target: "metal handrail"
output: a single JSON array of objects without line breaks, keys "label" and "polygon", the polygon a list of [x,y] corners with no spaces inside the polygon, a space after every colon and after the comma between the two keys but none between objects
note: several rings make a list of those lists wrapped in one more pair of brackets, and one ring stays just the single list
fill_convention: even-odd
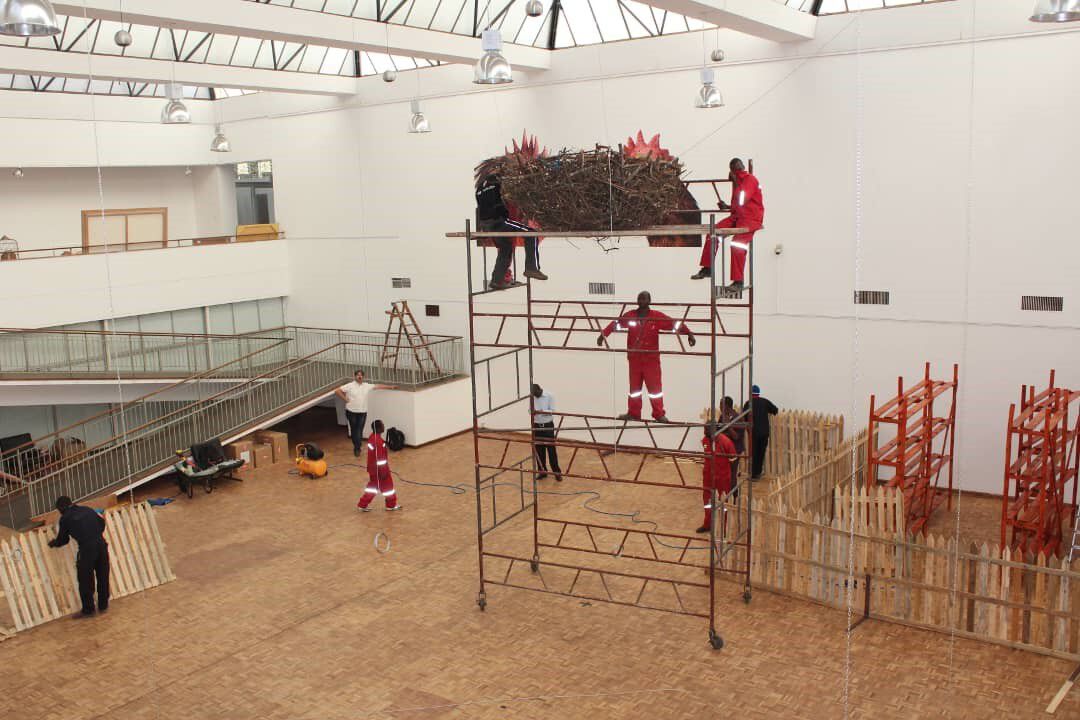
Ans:
[{"label": "metal handrail", "polygon": [[234,235],[225,235],[190,238],[179,238],[160,241],[130,244],[96,245],[87,248],[82,245],[62,246],[56,247],[5,251],[0,261],[10,261],[96,255],[119,252],[131,252],[229,244],[272,241],[286,238],[284,232],[275,233],[261,233],[256,236],[243,236],[241,240]]},{"label": "metal handrail", "polygon": [[[63,433],[69,432],[76,427],[108,417],[122,415],[125,410],[140,404],[144,403],[150,399],[202,379],[210,379],[212,374],[218,373],[224,368],[232,366],[265,352],[279,348],[286,345],[293,340],[286,338],[269,347],[258,350],[203,372],[167,385],[154,391],[67,426],[42,437],[6,451],[4,455],[15,454],[21,451],[28,450],[51,438],[61,439]],[[105,442],[113,442],[121,436],[115,436]],[[233,379],[231,378],[213,378],[217,379]]]}]

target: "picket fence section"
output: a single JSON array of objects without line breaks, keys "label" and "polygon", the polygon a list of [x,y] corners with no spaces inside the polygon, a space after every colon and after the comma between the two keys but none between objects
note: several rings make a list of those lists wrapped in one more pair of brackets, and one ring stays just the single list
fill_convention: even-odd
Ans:
[{"label": "picket fence section", "polygon": [[[49,548],[48,543],[55,535],[54,528],[48,527],[21,534],[0,543],[0,593],[6,602],[0,603],[0,639],[73,613],[81,607],[75,567],[76,541],[61,548]],[[106,522],[105,538],[109,545],[111,597],[120,598],[174,580],[152,507],[147,503],[109,508],[104,514]]]},{"label": "picket fence section", "polygon": [[[873,498],[865,494],[856,497],[856,515],[850,515],[850,495],[846,515],[829,518],[803,510],[774,509],[764,502],[755,501],[753,511],[753,548],[751,575],[754,585],[842,609],[851,606],[859,616],[868,602],[871,618],[902,623],[1080,661],[1080,562],[1030,557],[995,546],[968,544],[930,534],[920,541],[897,534],[877,535],[870,527],[868,512],[887,507],[889,498]],[[874,517],[883,527],[902,527],[903,512],[894,501],[892,519]],[[855,533],[847,522],[852,516],[856,518]]]},{"label": "picket fence section", "polygon": [[788,508],[801,509],[831,518],[833,513],[834,493],[836,488],[854,482],[857,487],[865,485],[866,449],[866,430],[836,445],[829,455],[821,456],[810,455],[790,472],[779,477],[765,496],[766,503],[771,509]]},{"label": "picket fence section", "polygon": [[834,454],[843,441],[843,416],[795,410],[785,410],[770,418],[770,441],[766,452],[764,468],[766,474],[772,476],[788,475],[797,469],[812,466]]}]

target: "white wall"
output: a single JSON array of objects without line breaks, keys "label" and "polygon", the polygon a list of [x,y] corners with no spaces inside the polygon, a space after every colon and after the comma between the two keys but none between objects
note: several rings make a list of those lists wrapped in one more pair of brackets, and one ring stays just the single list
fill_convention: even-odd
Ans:
[{"label": "white wall", "polygon": [[[162,207],[168,208],[168,235],[170,239],[196,237],[235,231],[235,192],[230,199],[216,187],[213,193],[205,191],[206,186],[214,186],[222,170],[214,167],[199,168],[188,177],[183,166],[167,167],[107,167],[102,169],[100,191],[97,168],[26,168],[21,179],[8,172],[0,172],[0,233],[18,240],[21,250],[78,246],[82,244],[82,211],[104,208],[115,209]],[[223,211],[227,213],[231,204],[232,228],[222,222]]]},{"label": "white wall", "polygon": [[[716,73],[728,106],[711,112],[692,109],[703,39],[697,34],[560,51],[547,74],[518,74],[512,87],[489,90],[470,85],[470,68],[455,65],[402,75],[395,84],[363,79],[358,97],[347,102],[261,94],[229,99],[222,107],[237,159],[273,158],[278,216],[288,233],[291,322],[381,329],[390,300],[440,304],[441,318],[419,318],[428,332],[465,334],[464,245],[442,237],[472,216],[471,169],[527,129],[551,149],[620,142],[638,129],[661,136],[695,177],[722,175],[729,156],[753,156],[767,198],[766,228],[757,237],[755,378],[778,405],[853,414],[848,427],[864,423],[870,394],[890,395],[900,374],[914,378],[928,359],[943,376],[954,361],[961,363],[960,470],[966,489],[999,492],[1007,407],[1023,382],[1042,384],[1053,366],[1061,381],[1079,387],[1080,311],[1072,291],[1080,264],[1071,225],[1080,147],[1063,128],[1080,112],[1080,85],[1071,77],[1080,49],[1078,27],[1029,24],[1030,0],[960,0],[822,19],[815,41],[781,46],[728,32],[717,34],[729,58]],[[648,286],[657,300],[699,298],[705,290],[687,280],[698,254],[694,249],[649,249],[632,240],[607,255],[585,241],[544,243],[543,263],[552,280],[536,289],[544,297],[582,297],[589,280],[614,280],[621,300]],[[619,356],[545,353],[536,367],[565,410],[621,411],[625,360]],[[695,417],[708,396],[704,373],[667,364],[669,409],[673,417]],[[1065,313],[1019,311],[1021,293],[1065,295]],[[419,92],[435,132],[407,135],[408,98]],[[890,290],[890,307],[856,307],[850,303],[854,288]],[[160,154],[171,156],[210,127],[187,129]],[[161,125],[137,141],[144,157],[160,144]],[[391,289],[392,276],[412,277],[411,290]],[[111,102],[108,109],[110,139],[120,126]],[[109,140],[110,157],[130,154]],[[509,294],[485,302],[518,302]]]},{"label": "white wall", "polygon": [[83,322],[289,295],[288,247],[282,242],[259,242],[27,260],[0,263],[0,326],[26,328],[50,327]]}]

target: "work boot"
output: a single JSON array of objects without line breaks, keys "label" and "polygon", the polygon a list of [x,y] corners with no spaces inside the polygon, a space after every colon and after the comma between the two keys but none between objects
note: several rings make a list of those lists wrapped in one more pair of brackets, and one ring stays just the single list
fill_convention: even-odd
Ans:
[{"label": "work boot", "polygon": [[94,613],[93,609],[89,611],[80,611],[72,615],[71,617],[73,620],[77,620],[89,618],[93,617],[95,613]]},{"label": "work boot", "polygon": [[496,281],[494,280],[489,283],[489,290],[503,290],[511,287],[511,283],[504,281]]},{"label": "work boot", "polygon": [[390,507],[386,508],[386,511],[389,512],[399,511],[403,509],[402,505],[398,504],[393,507]]},{"label": "work boot", "polygon": [[558,482],[562,482],[563,479],[561,474],[556,472],[555,476],[555,480]]},{"label": "work boot", "polygon": [[710,527],[706,525],[704,525],[700,527],[694,532],[699,533],[709,533],[710,531]]},{"label": "work boot", "polygon": [[369,507],[363,507],[358,505],[356,509],[360,512],[371,512],[371,508]]},{"label": "work boot", "polygon": [[525,277],[538,280],[549,280],[548,276],[538,269],[528,269],[523,272]]},{"label": "work boot", "polygon": [[108,612],[108,605],[106,604],[107,605],[102,605],[98,607],[98,612],[99,614],[103,614]]},{"label": "work boot", "polygon": [[541,480],[547,478],[549,474],[545,471],[538,474],[537,479],[537,480]]},{"label": "work boot", "polygon": [[354,457],[359,457],[362,451],[358,448],[354,448],[353,455],[354,453]]},{"label": "work boot", "polygon": [[706,279],[711,277],[711,268],[702,267],[696,274],[690,276],[690,279],[695,280]]},{"label": "work boot", "polygon": [[641,421],[641,417],[634,416],[628,413],[624,413],[619,415],[617,419],[625,421],[631,421],[629,420],[637,421]]},{"label": "work boot", "polygon": [[661,415],[661,416],[654,419],[655,422],[662,423],[668,423],[670,422],[666,415]]}]

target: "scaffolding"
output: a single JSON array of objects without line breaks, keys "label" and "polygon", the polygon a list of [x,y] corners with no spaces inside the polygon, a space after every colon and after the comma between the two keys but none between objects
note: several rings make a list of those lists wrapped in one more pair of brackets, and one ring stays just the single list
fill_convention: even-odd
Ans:
[{"label": "scaffolding", "polygon": [[[659,351],[662,356],[691,356],[707,362],[711,416],[719,421],[718,392],[735,396],[739,410],[723,419],[718,428],[745,432],[744,469],[752,455],[749,401],[753,367],[753,262],[749,255],[748,286],[740,296],[724,294],[723,249],[742,228],[718,229],[712,216],[708,225],[686,225],[603,232],[475,232],[467,221],[464,232],[448,233],[448,237],[465,239],[467,257],[479,588],[477,603],[484,610],[489,586],[504,586],[707,618],[712,648],[724,646],[716,627],[715,609],[718,577],[727,576],[741,583],[744,602],[750,602],[751,483],[734,477],[732,491],[720,499],[715,488],[709,501],[713,520],[708,536],[661,531],[660,526],[628,512],[629,524],[597,523],[557,516],[558,503],[540,501],[544,495],[600,495],[592,491],[572,492],[575,486],[611,483],[702,494],[701,474],[690,470],[706,456],[699,441],[705,422],[646,422],[584,412],[553,411],[555,438],[541,441],[570,452],[560,477],[573,481],[558,486],[560,493],[541,489],[535,451],[534,362],[539,352],[627,354],[634,351],[581,341],[582,334],[593,338],[635,304],[612,300],[538,299],[531,281],[500,291],[487,290],[488,264],[486,239],[515,237],[602,238],[706,235],[716,246],[720,277],[711,277],[705,302],[652,303],[691,329],[707,348],[694,350],[684,346],[681,334]],[[528,426],[487,427],[492,415],[516,406],[528,410]],[[496,530],[532,548],[499,549]],[[720,367],[721,343],[739,359]],[[495,308],[478,307],[493,292],[501,293]],[[650,457],[671,464],[658,475]],[[525,539],[525,514],[531,514],[531,542]],[[482,263],[474,263],[474,243],[483,251]],[[483,289],[476,289],[473,275],[483,272]],[[598,458],[598,470],[582,467]],[[509,398],[497,398],[500,386]]]},{"label": "scaffolding", "polygon": [[[953,482],[953,456],[955,437],[956,396],[958,385],[958,365],[954,364],[952,381],[933,380],[930,375],[930,363],[926,363],[922,380],[905,390],[903,377],[897,379],[897,395],[878,407],[875,394],[871,396],[868,429],[869,436],[875,440],[868,444],[868,476],[872,482],[879,482],[882,468],[891,469],[892,477],[887,479],[889,487],[899,487],[903,493],[907,530],[911,534],[924,533],[933,511],[942,503],[941,474],[947,474],[947,502],[951,509]],[[878,448],[876,440],[882,425],[894,427],[896,435]],[[947,412],[935,414],[942,404],[939,400],[947,400]]]},{"label": "scaffolding", "polygon": [[[1015,403],[1010,405],[1006,442],[1005,471],[1002,505],[1001,544],[1035,555],[1063,554],[1062,542],[1069,516],[1074,514],[1077,503],[1077,475],[1080,458],[1080,411],[1080,393],[1055,386],[1055,372],[1051,370],[1048,388],[1036,394],[1034,386],[1022,386],[1019,409]],[[1071,503],[1066,502],[1071,487]]]}]

